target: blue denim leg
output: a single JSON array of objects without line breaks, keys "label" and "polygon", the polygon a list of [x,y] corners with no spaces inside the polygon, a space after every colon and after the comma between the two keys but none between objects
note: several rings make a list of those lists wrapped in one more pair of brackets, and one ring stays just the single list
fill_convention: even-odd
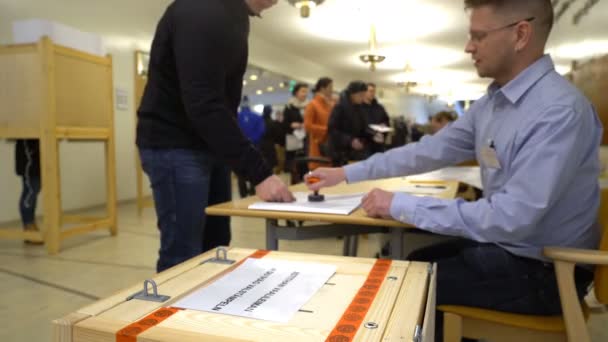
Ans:
[{"label": "blue denim leg", "polygon": [[[553,265],[541,261],[515,256],[497,245],[480,243],[466,240],[455,240],[414,251],[408,258],[409,260],[437,262],[437,305],[461,305],[520,314],[539,315],[556,315],[561,313],[560,300]],[[577,269],[575,276],[579,299],[583,296],[592,278],[592,272],[582,269]],[[442,341],[443,315],[438,310],[436,318],[436,341]]]},{"label": "blue denim leg", "polygon": [[35,223],[35,217],[37,202],[37,198],[39,193],[41,189],[41,182],[39,177],[34,177],[28,176],[23,178],[23,186],[22,193],[20,197],[19,206],[21,218],[23,226]]},{"label": "blue denim leg", "polygon": [[[228,245],[230,237],[228,219],[219,220],[209,219],[210,223],[219,227],[206,228],[207,218],[204,212],[209,203],[217,202],[218,192],[220,200],[226,198],[225,194],[230,192],[230,183],[227,184],[228,190],[219,191],[226,185],[226,175],[218,170],[225,171],[229,177],[229,173],[224,166],[213,157],[203,151],[189,150],[161,150],[141,149],[140,154],[143,168],[150,180],[153,193],[161,238],[161,244],[156,271],[160,272],[202,253],[213,243],[205,247],[205,241],[210,240],[214,242],[218,240]],[[223,236],[225,239],[216,239],[217,235]]]}]

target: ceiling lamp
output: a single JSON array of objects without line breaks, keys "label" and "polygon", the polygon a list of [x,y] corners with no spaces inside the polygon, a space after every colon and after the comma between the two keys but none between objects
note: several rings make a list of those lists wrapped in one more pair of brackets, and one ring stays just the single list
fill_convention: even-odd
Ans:
[{"label": "ceiling lamp", "polygon": [[376,64],[380,63],[386,59],[386,57],[376,53],[377,47],[376,34],[376,30],[373,24],[370,31],[370,39],[369,43],[370,47],[369,52],[360,56],[360,60],[365,64],[370,63],[370,71],[376,71]]},{"label": "ceiling lamp", "polygon": [[288,0],[289,3],[300,10],[300,16],[303,18],[308,18],[310,15],[311,9],[316,7],[324,2],[326,0]]}]

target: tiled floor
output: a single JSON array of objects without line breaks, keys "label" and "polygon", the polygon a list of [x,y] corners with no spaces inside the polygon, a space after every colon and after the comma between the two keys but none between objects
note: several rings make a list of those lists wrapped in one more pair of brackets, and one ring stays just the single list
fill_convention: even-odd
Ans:
[{"label": "tiled floor", "polygon": [[[67,240],[58,256],[48,256],[44,247],[27,246],[18,241],[0,240],[0,321],[4,322],[0,331],[0,342],[21,341],[51,341],[51,321],[121,289],[139,283],[145,278],[153,275],[159,241],[153,209],[146,209],[142,218],[138,218],[135,205],[130,204],[119,207],[119,235],[111,238],[107,232],[99,232]],[[264,220],[235,218],[232,222],[233,246],[264,249]],[[303,242],[280,242],[280,250],[340,255],[343,243],[336,238]],[[608,313],[592,316],[590,327],[596,342],[608,341]],[[380,244],[378,236],[371,236],[360,239],[359,256],[374,256]]]}]

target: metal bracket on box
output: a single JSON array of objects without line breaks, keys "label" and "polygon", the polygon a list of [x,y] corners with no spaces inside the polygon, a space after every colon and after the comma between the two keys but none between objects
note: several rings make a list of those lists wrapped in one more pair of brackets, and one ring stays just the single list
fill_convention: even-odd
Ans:
[{"label": "metal bracket on box", "polygon": [[[128,297],[126,301],[133,299],[137,299],[145,301],[158,302],[165,302],[172,297],[164,295],[159,295],[156,282],[153,280],[149,279],[144,281],[144,289]],[[153,293],[151,295],[148,291],[148,285],[151,285]]]},{"label": "metal bracket on box", "polygon": [[201,261],[201,265],[207,263],[213,263],[230,265],[236,262],[234,261],[236,260],[229,260],[227,257],[227,249],[223,247],[219,247],[216,251],[216,257],[214,258],[208,259],[202,262]]}]

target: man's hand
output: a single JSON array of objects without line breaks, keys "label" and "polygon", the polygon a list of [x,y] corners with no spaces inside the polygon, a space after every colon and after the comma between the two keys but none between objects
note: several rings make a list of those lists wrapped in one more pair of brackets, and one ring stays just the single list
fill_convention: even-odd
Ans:
[{"label": "man's hand", "polygon": [[352,140],[351,145],[351,146],[354,150],[359,151],[363,150],[364,146],[360,139],[356,138]]},{"label": "man's hand", "polygon": [[275,175],[274,175],[267,178],[261,183],[256,186],[256,195],[264,201],[271,202],[294,202],[295,198],[281,179]]},{"label": "man's hand", "polygon": [[375,189],[368,193],[362,200],[362,207],[366,213],[369,217],[391,219],[392,217],[390,213],[391,204],[394,197],[394,193],[385,191],[379,189]]},{"label": "man's hand", "polygon": [[346,179],[346,176],[343,168],[319,168],[314,171],[307,174],[304,179],[306,184],[311,191],[317,191],[324,187],[330,187],[338,184]]}]

